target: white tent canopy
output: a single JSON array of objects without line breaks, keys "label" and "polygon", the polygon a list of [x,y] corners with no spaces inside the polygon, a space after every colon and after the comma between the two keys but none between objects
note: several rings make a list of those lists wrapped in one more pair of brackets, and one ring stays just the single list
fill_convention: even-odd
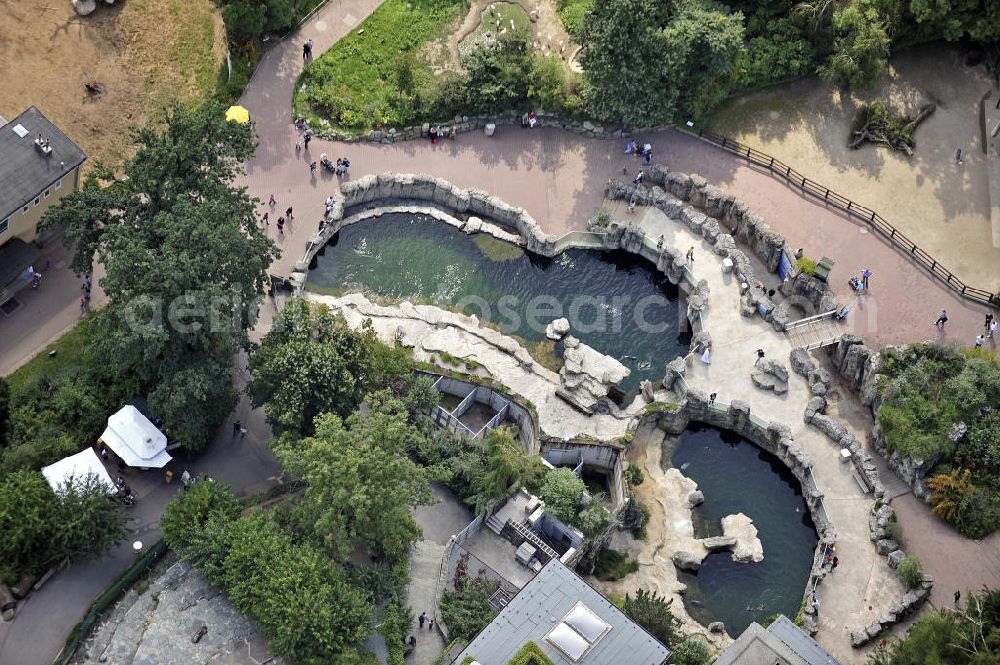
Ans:
[{"label": "white tent canopy", "polygon": [[88,448],[74,455],[64,458],[53,464],[42,468],[42,473],[53,489],[58,492],[64,488],[67,481],[71,478],[78,482],[82,481],[89,475],[94,475],[102,484],[106,485],[109,492],[114,491],[114,485],[102,462],[92,448]]},{"label": "white tent canopy", "polygon": [[108,419],[108,426],[99,439],[129,466],[144,468],[163,468],[172,458],[165,450],[167,442],[166,436],[159,430],[134,406],[127,405]]}]

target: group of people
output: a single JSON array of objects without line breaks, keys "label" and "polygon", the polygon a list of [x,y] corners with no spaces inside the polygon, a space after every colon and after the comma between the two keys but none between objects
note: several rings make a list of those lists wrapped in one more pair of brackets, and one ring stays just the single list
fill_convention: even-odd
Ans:
[{"label": "group of people", "polygon": [[[283,235],[283,231],[286,223],[290,224],[293,220],[293,207],[289,206],[285,211],[284,216],[279,216],[276,222],[276,225],[279,235]],[[261,219],[261,225],[265,227],[269,227],[270,221],[270,211],[266,211]],[[269,208],[273,210],[277,202],[276,196],[272,193],[269,198],[268,204]]]},{"label": "group of people", "polygon": [[627,143],[625,151],[625,155],[635,155],[643,158],[643,163],[648,166],[651,163],[652,155],[652,146],[647,142],[640,147],[635,140],[632,140]]},{"label": "group of people", "polygon": [[[984,346],[986,341],[994,338],[998,331],[998,321],[992,313],[986,313],[984,321],[984,330],[975,338],[975,347],[979,348]],[[948,315],[946,309],[942,309],[938,317],[935,322],[936,327],[943,328],[948,320]]]},{"label": "group of people", "polygon": [[538,121],[536,113],[534,111],[530,111],[525,113],[521,115],[521,128],[534,128]]},{"label": "group of people", "polygon": [[859,293],[869,290],[869,280],[873,273],[869,268],[863,268],[860,273],[860,276],[852,276],[849,282],[849,284],[853,290]]}]

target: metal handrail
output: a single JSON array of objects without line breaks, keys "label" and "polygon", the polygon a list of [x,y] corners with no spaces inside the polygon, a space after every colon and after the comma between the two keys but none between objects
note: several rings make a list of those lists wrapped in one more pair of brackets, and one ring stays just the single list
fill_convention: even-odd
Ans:
[{"label": "metal handrail", "polygon": [[876,212],[841,195],[827,187],[808,178],[776,158],[729,138],[704,129],[699,129],[697,136],[732,153],[740,156],[757,165],[767,168],[771,174],[830,204],[867,223],[878,231],[894,245],[905,252],[919,265],[944,282],[961,296],[982,304],[994,306],[1000,305],[1000,295],[968,285],[929,254],[918,246]]}]

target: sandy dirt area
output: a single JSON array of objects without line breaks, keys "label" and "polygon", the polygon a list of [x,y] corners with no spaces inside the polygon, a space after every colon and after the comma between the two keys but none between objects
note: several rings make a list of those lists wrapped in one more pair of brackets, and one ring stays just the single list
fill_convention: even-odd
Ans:
[{"label": "sandy dirt area", "polygon": [[[172,99],[191,100],[211,93],[225,59],[225,39],[221,16],[211,0],[121,0],[113,6],[99,2],[97,10],[85,18],[76,15],[69,0],[0,0],[0,103],[0,113],[9,120],[33,104],[78,143],[90,157],[88,164],[91,169],[98,158],[114,163],[124,157],[128,144],[128,127],[144,124],[149,115]],[[101,92],[87,92],[86,83],[95,84]]]},{"label": "sandy dirt area", "polygon": [[[941,43],[918,48],[892,57],[890,70],[873,89],[845,96],[815,77],[725,101],[708,122],[710,128],[773,155],[809,177],[874,210],[972,286],[1000,291],[1000,247],[994,246],[989,215],[990,205],[985,155],[982,149],[980,101],[991,88],[991,81],[983,67],[966,67],[957,49]],[[861,104],[878,99],[888,101],[893,109],[914,115],[923,103],[935,103],[937,111],[917,128],[915,135],[916,149],[912,157],[868,144],[855,151],[847,147],[848,136]],[[962,164],[955,161],[958,148],[963,152]]]}]

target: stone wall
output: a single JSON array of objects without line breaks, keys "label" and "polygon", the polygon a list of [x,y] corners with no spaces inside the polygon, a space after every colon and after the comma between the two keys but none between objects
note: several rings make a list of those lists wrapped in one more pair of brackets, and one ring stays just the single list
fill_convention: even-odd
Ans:
[{"label": "stone wall", "polygon": [[[483,130],[489,122],[498,126],[520,126],[520,119],[522,112],[512,110],[502,114],[484,114],[472,116],[456,116],[441,122],[373,130],[360,135],[356,135],[334,129],[325,121],[321,121],[319,125],[310,124],[309,128],[314,135],[333,140],[348,142],[371,142],[389,144],[401,141],[421,139],[429,140],[429,128],[436,125],[445,137],[452,137],[457,134]],[[618,125],[611,126],[587,120],[572,120],[563,118],[555,114],[542,111],[536,113],[537,127],[557,128],[594,138],[615,139],[630,137],[637,132],[642,133],[667,130],[669,126],[658,126],[631,130]]]},{"label": "stone wall", "polygon": [[741,314],[748,317],[759,313],[777,332],[782,332],[794,316],[788,304],[797,304],[808,316],[836,309],[836,300],[827,283],[808,275],[792,271],[783,282],[781,291],[789,299],[778,307],[758,285],[761,281],[744,249],[762,261],[769,272],[777,273],[782,254],[791,255],[784,237],[775,231],[745,204],[700,176],[674,172],[661,165],[655,165],[646,170],[646,184],[637,185],[617,179],[610,180],[604,193],[608,199],[628,201],[640,205],[656,207],[669,217],[684,224],[711,244],[716,254],[729,259],[740,282],[746,285],[741,300]]},{"label": "stone wall", "polygon": [[[790,429],[786,424],[775,421],[766,422],[751,414],[750,405],[736,399],[727,406],[718,403],[708,405],[708,396],[698,389],[690,388],[683,379],[685,365],[683,361],[670,363],[670,371],[675,377],[673,388],[683,401],[676,410],[662,410],[646,414],[643,419],[655,421],[658,427],[672,434],[680,434],[694,421],[738,433],[778,458],[799,481],[803,496],[819,537],[804,597],[822,581],[826,574],[822,567],[823,557],[827,547],[836,544],[837,531],[827,515],[823,502],[823,494],[818,490],[811,471],[813,464],[811,458],[795,444]],[[808,607],[803,617],[804,628],[813,635],[819,629]]]}]

